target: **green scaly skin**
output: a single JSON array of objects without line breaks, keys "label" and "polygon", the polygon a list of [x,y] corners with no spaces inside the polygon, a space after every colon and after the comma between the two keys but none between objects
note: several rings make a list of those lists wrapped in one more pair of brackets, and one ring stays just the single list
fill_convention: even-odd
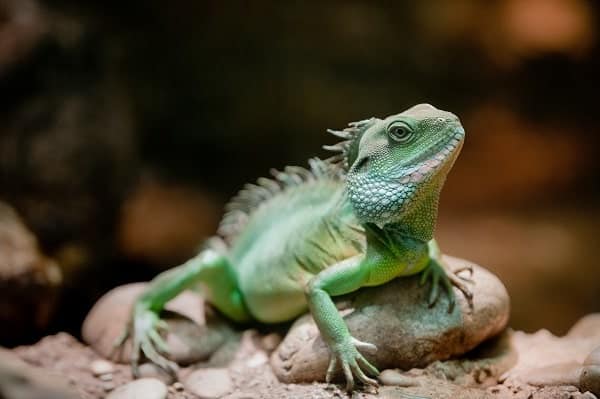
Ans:
[{"label": "green scaly skin", "polygon": [[453,272],[447,272],[433,235],[437,215],[439,195],[447,175],[460,151],[464,138],[464,131],[457,116],[422,103],[399,114],[383,119],[374,118],[352,124],[344,131],[330,131],[347,140],[328,148],[342,153],[326,161],[311,160],[311,171],[291,166],[281,172],[274,171],[275,180],[259,179],[258,184],[247,186],[231,203],[220,230],[229,245],[209,248],[184,264],[159,275],[139,298],[134,306],[131,327],[120,342],[130,334],[133,340],[132,367],[136,375],[141,354],[168,371],[174,372],[178,366],[166,358],[168,348],[159,332],[167,328],[159,315],[165,304],[184,290],[200,283],[207,301],[232,320],[242,323],[254,320],[266,323],[274,323],[292,320],[309,309],[332,355],[326,377],[328,383],[339,369],[344,373],[347,390],[353,390],[355,378],[365,384],[377,386],[375,378],[379,372],[358,350],[377,350],[373,345],[352,338],[331,297],[349,293],[364,287],[381,285],[395,278],[423,272],[421,283],[430,282],[429,305],[435,305],[442,288],[450,298],[450,312],[454,306],[453,286],[459,288],[470,302],[471,294],[464,282]]}]

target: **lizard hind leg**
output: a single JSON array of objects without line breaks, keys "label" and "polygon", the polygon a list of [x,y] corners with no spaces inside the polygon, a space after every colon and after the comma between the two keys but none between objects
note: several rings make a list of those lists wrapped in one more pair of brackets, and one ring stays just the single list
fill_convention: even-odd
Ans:
[{"label": "lizard hind leg", "polygon": [[235,271],[226,257],[211,249],[206,249],[199,254],[182,265],[164,272],[153,279],[147,288],[135,302],[128,328],[115,345],[121,345],[128,336],[132,338],[132,348],[131,361],[132,371],[135,376],[139,375],[139,363],[141,355],[173,375],[177,369],[177,365],[168,358],[169,350],[161,334],[167,332],[167,325],[160,317],[160,313],[163,309],[164,305],[183,291],[200,283],[205,287],[206,300],[229,318],[238,322],[243,322],[251,319],[239,290]]}]

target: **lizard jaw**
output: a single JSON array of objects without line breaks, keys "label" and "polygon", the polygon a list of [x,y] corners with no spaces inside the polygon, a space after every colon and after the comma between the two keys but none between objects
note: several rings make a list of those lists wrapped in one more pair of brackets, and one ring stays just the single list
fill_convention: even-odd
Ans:
[{"label": "lizard jaw", "polygon": [[403,175],[399,181],[401,184],[414,183],[421,183],[441,170],[452,166],[461,150],[464,143],[463,138],[465,132],[457,132],[440,150],[431,154],[427,154],[420,159],[412,168],[403,171]]}]

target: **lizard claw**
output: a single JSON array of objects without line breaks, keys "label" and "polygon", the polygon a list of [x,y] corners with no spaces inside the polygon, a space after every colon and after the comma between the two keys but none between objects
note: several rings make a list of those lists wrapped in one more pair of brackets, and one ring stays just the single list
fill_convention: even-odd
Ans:
[{"label": "lizard claw", "polygon": [[341,344],[333,344],[332,353],[326,376],[326,382],[330,383],[333,379],[338,368],[341,367],[346,380],[346,390],[349,392],[353,390],[355,384],[354,377],[364,384],[376,387],[380,386],[376,380],[367,376],[365,372],[373,376],[379,376],[379,371],[373,365],[366,360],[362,354],[358,352],[357,348],[373,351],[377,349],[375,345],[359,341],[352,337]]},{"label": "lizard claw", "polygon": [[428,300],[428,306],[433,307],[439,298],[440,294],[439,285],[443,285],[444,290],[449,299],[448,313],[452,313],[456,305],[456,301],[453,289],[454,286],[461,291],[467,301],[470,311],[474,309],[473,300],[473,295],[466,283],[475,283],[472,279],[457,275],[463,271],[469,271],[470,277],[473,275],[473,267],[469,265],[464,266],[456,270],[451,270],[445,265],[438,263],[438,261],[432,260],[429,266],[424,270],[420,282],[420,286],[424,285],[426,281],[430,280],[431,284]]},{"label": "lizard claw", "polygon": [[132,339],[132,351],[130,361],[132,373],[136,378],[140,377],[139,368],[141,355],[143,355],[149,360],[164,370],[173,377],[178,372],[178,365],[164,356],[169,354],[169,349],[167,343],[158,331],[165,333],[169,330],[166,322],[160,319],[156,313],[142,307],[135,307],[131,323],[124,333],[119,337],[119,341],[114,344],[122,345],[130,335]]}]

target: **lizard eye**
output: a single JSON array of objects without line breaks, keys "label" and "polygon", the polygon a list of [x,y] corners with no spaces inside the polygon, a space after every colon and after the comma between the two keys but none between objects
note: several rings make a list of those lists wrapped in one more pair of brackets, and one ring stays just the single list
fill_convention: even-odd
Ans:
[{"label": "lizard eye", "polygon": [[389,136],[395,141],[399,143],[405,143],[409,141],[413,136],[413,132],[411,128],[407,125],[403,123],[397,123],[388,127],[387,131]]}]

